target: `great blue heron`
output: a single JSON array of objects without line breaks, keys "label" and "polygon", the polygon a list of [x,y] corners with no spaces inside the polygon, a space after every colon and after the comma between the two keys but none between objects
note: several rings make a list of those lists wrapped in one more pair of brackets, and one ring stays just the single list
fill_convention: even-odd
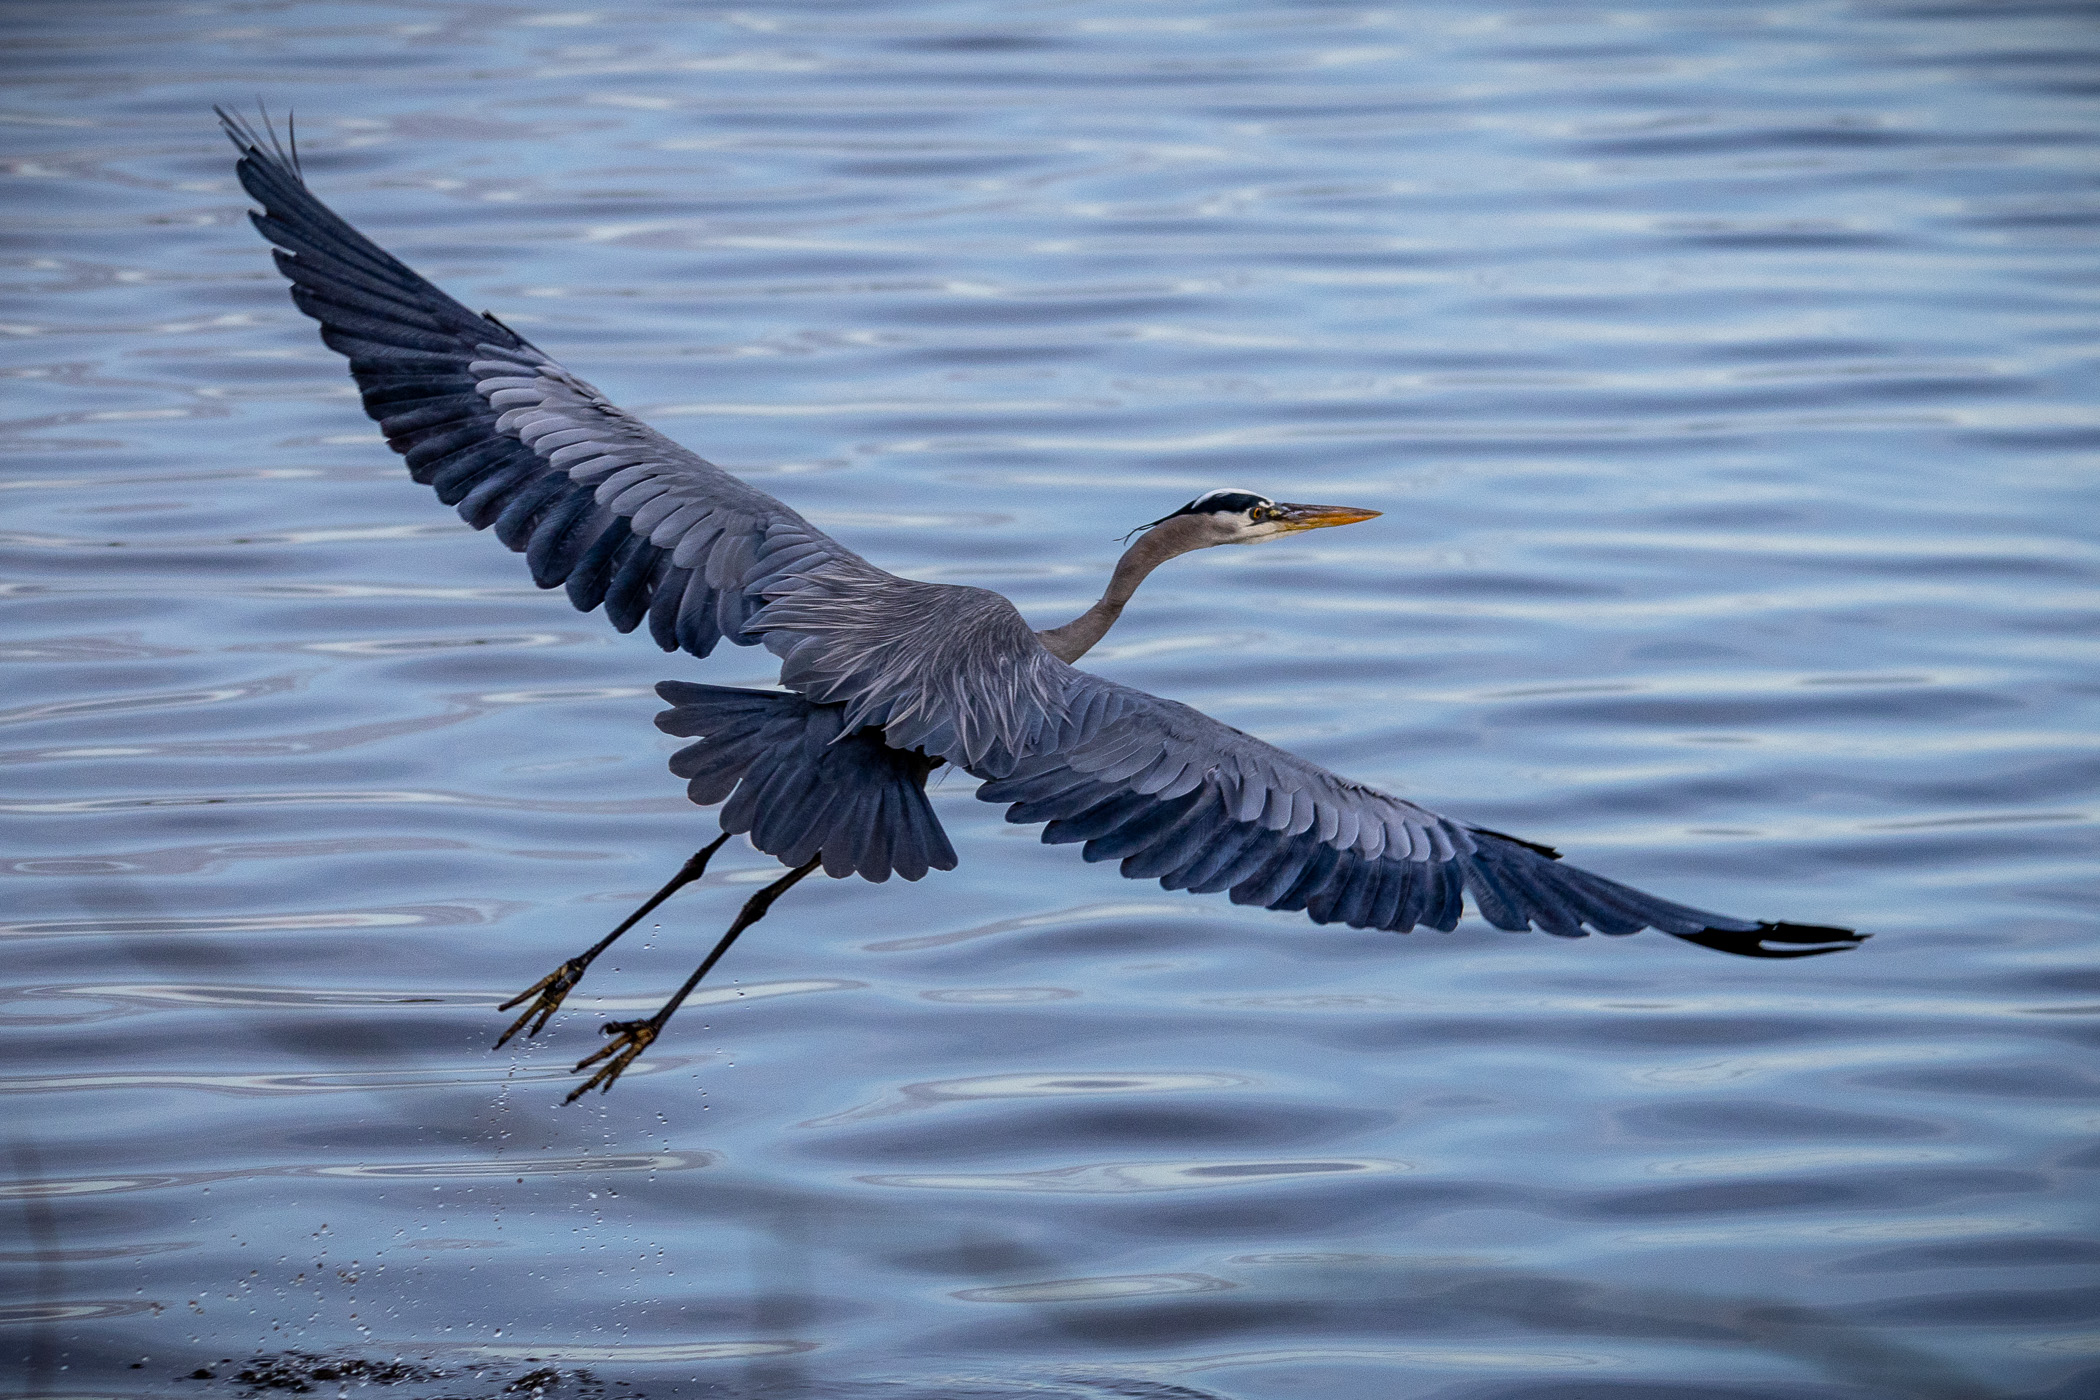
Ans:
[{"label": "great blue heron", "polygon": [[575,1068],[604,1063],[567,1098],[612,1085],[738,937],[787,889],[821,866],[829,876],[916,880],[957,860],[924,792],[929,773],[946,762],[983,781],[976,794],[1055,843],[1083,842],[1087,861],[1120,860],[1123,875],[1365,929],[1455,928],[1465,894],[1495,927],[1574,937],[1655,929],[1718,951],[1775,959],[1841,951],[1863,937],[1845,929],[1734,918],[1663,900],[1561,862],[1553,849],[1451,818],[1341,776],[1181,705],[1076,669],[1155,567],[1183,553],[1371,519],[1375,510],[1278,502],[1251,490],[1213,490],[1141,529],[1097,602],[1069,624],[1036,632],[1005,597],[980,588],[909,581],[876,568],[785,505],[646,427],[491,315],[475,315],[359,233],[306,189],[296,155],[221,109],[243,187],[263,208],[252,219],[326,344],[347,357],[365,407],[416,480],[527,559],[535,581],[630,632],[645,622],[660,648],[706,657],[720,641],[763,645],[781,658],[783,694],[665,681],[659,729],[698,740],[670,760],[696,804],[720,804],[720,835],[617,929],[500,1008],[530,1003],[496,1044],[528,1026],[537,1035],[599,953],[703,869],[732,833],[791,868],[751,898],[693,975],[653,1017],[604,1025],[611,1040]]}]

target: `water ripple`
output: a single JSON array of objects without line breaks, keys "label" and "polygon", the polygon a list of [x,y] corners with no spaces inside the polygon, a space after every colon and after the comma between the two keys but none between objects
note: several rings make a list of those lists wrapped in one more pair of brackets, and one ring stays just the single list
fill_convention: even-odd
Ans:
[{"label": "water ripple", "polygon": [[429,906],[406,906],[240,915],[24,921],[0,923],[0,938],[137,937],[185,937],[205,935],[479,926],[499,922],[527,907],[513,902],[494,900],[478,902]]},{"label": "water ripple", "polygon": [[[2093,231],[2090,15],[2064,4],[1752,8],[1429,0],[1414,6],[801,7],[202,6],[16,6],[0,360],[10,395],[0,634],[6,1068],[9,1326],[26,1392],[237,1391],[231,1356],[442,1357],[402,1400],[493,1391],[528,1374],[570,1391],[925,1397],[1750,1393],[1942,1400],[2100,1394],[2092,1329],[2096,843]],[[559,1104],[606,1022],[651,1014],[776,866],[739,845],[606,953],[538,1039],[491,1054],[500,1000],[598,937],[713,833],[667,773],[652,687],[666,677],[765,686],[771,658],[731,646],[699,663],[580,615],[408,479],[255,238],[207,107],[249,72],[290,109],[314,186],[402,257],[889,570],[1005,591],[1041,627],[1091,603],[1132,527],[1222,483],[1385,511],[1363,529],[1182,559],[1154,574],[1090,665],[1389,789],[1701,907],[1871,928],[1860,952],[1787,964],[1730,959],[1666,938],[1388,937],[1156,890],[1008,824],[950,769],[930,789],[962,864],[917,884],[806,880],[741,940],[612,1095]]]},{"label": "water ripple", "polygon": [[1011,1173],[963,1174],[867,1175],[856,1179],[871,1185],[954,1191],[1039,1192],[1082,1194],[1124,1194],[1266,1186],[1280,1182],[1412,1171],[1409,1163],[1386,1159],[1339,1159],[1335,1160],[1114,1163]]},{"label": "water ripple", "polygon": [[799,1126],[822,1127],[907,1113],[948,1103],[1003,1099],[1144,1094],[1244,1087],[1252,1081],[1237,1075],[1196,1073],[1112,1073],[1088,1072],[1013,1074],[903,1085],[883,1099],[845,1112],[810,1120]]},{"label": "water ripple", "polygon": [[1223,1291],[1238,1288],[1239,1284],[1207,1275],[1183,1273],[1070,1279],[1028,1284],[958,1290],[950,1295],[962,1300],[1030,1304],[1115,1301]]},{"label": "water ripple", "polygon": [[[48,1074],[0,1078],[0,1094],[71,1093],[90,1091],[150,1091],[184,1089],[241,1097],[448,1089],[462,1086],[566,1082],[571,1073],[564,1067],[541,1070],[481,1067],[368,1073],[224,1073],[168,1072]],[[688,1057],[660,1056],[630,1068],[626,1075],[667,1072],[692,1062]]]}]

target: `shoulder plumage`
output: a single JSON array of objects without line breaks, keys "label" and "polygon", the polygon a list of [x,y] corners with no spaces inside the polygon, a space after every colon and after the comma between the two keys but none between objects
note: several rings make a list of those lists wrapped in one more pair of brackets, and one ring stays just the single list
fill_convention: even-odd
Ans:
[{"label": "shoulder plumage", "polygon": [[921,749],[977,771],[1002,773],[1064,727],[1070,668],[1049,654],[1009,600],[987,589],[901,579],[866,565],[830,564],[777,585],[749,625],[782,660],[782,683],[814,700],[847,706],[847,730],[880,725],[894,747]]}]

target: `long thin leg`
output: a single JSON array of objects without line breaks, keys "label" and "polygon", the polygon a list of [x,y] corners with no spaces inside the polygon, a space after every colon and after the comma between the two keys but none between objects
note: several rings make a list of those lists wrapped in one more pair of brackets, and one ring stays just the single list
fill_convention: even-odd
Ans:
[{"label": "long thin leg", "polygon": [[497,1010],[506,1011],[532,997],[537,999],[500,1037],[493,1048],[499,1048],[537,1016],[527,1035],[536,1037],[592,962],[603,951],[679,889],[702,877],[713,854],[730,838],[727,832],[690,857],[676,875],[614,930],[591,948],[567,961],[524,992],[502,1004]]},{"label": "long thin leg", "polygon": [[579,1072],[602,1059],[608,1061],[587,1081],[567,1095],[563,1103],[571,1103],[595,1087],[606,1093],[624,1070],[655,1040],[662,1027],[743,932],[762,917],[781,894],[815,870],[821,861],[821,853],[753,895],[715,947],[682,986],[656,1014],[643,1020],[606,1023],[601,1029],[614,1039],[573,1067]]}]

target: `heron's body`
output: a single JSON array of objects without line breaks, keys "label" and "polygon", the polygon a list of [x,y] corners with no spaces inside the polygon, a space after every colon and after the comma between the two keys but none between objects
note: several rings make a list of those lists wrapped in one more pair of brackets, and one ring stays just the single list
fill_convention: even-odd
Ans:
[{"label": "heron's body", "polygon": [[[264,208],[254,219],[326,343],[347,357],[367,408],[416,480],[525,557],[536,582],[669,650],[705,657],[719,644],[762,645],[780,657],[783,693],[665,682],[660,728],[697,740],[672,760],[695,802],[721,805],[720,826],[793,868],[779,889],[815,868],[877,881],[953,868],[957,859],[924,792],[928,774],[944,762],[984,780],[977,794],[1055,842],[1083,842],[1087,860],[1119,860],[1125,876],[1369,929],[1454,928],[1467,895],[1492,924],[1570,936],[1654,929],[1722,950],[1776,958],[1839,950],[1857,939],[1844,930],[1736,919],[1669,902],[1562,863],[1550,849],[1446,817],[1338,775],[1180,705],[1076,668],[1150,571],[1181,552],[1369,518],[1375,511],[1279,504],[1252,492],[1214,491],[1151,526],[1122,558],[1101,600],[1072,622],[1038,634],[1004,597],[984,589],[906,580],[874,566],[780,502],[649,429],[493,317],[474,314],[370,242],[308,192],[293,160],[229,117],[243,186]],[[550,1013],[596,950],[553,974],[524,1020]],[[775,889],[730,931],[729,939],[765,910]]]}]

